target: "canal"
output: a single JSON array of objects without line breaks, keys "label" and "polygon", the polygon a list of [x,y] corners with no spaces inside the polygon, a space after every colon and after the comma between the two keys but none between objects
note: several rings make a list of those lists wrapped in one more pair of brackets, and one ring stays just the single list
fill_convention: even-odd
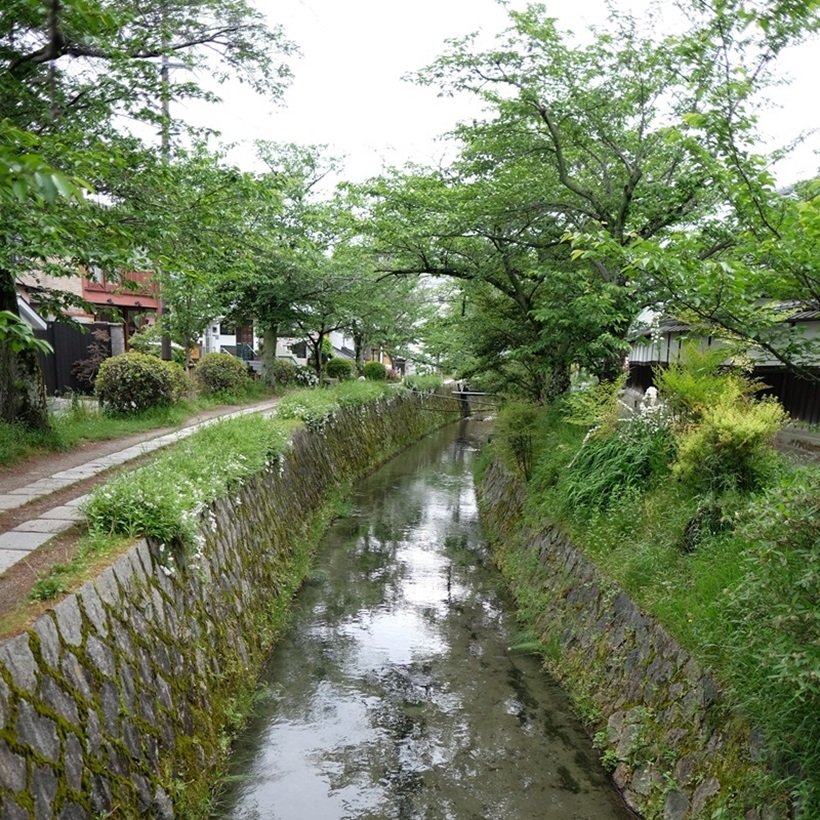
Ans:
[{"label": "canal", "polygon": [[461,422],[421,441],[355,487],[349,516],[335,521],[321,545],[310,581],[298,595],[291,630],[269,660],[263,681],[267,694],[261,699],[246,731],[236,743],[230,774],[215,817],[236,820],[339,820],[343,818],[404,818],[601,820],[632,817],[605,776],[594,751],[557,684],[543,672],[538,658],[509,650],[518,640],[514,611],[489,556],[478,523],[471,469],[485,431],[480,423]]}]

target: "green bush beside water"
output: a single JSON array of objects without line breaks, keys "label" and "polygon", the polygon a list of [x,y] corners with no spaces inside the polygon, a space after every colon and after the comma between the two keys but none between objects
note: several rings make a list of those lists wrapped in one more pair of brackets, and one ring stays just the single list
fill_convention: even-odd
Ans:
[{"label": "green bush beside water", "polygon": [[[616,581],[645,609],[655,615],[686,648],[715,671],[732,705],[766,733],[774,773],[792,792],[804,817],[820,817],[820,784],[812,774],[820,770],[820,626],[816,612],[820,594],[820,469],[799,467],[773,452],[769,443],[783,416],[779,406],[751,400],[749,386],[735,375],[720,376],[712,371],[708,379],[732,379],[724,391],[703,389],[703,379],[693,378],[665,408],[660,404],[619,422],[601,411],[588,430],[569,423],[577,407],[530,408],[528,414],[517,404],[502,412],[492,448],[527,484],[526,518],[534,524],[548,520],[560,525],[609,577]],[[532,610],[532,591],[519,590],[524,608]],[[685,402],[693,394],[703,397],[703,403]]]},{"label": "green bush beside water", "polygon": [[339,408],[365,404],[382,398],[392,390],[385,385],[363,382],[347,382],[333,388],[296,391],[287,395],[279,404],[275,418],[245,417],[218,422],[200,430],[160,455],[148,465],[126,473],[94,491],[85,509],[91,532],[133,536],[151,536],[165,543],[178,542],[189,545],[193,543],[198,512],[211,501],[225,494],[231,485],[261,471],[284,451],[295,423],[301,422],[310,428],[321,430]]},{"label": "green bush beside water", "polygon": [[280,454],[286,446],[292,424],[274,419],[242,417],[219,422],[202,429],[162,454],[148,465],[126,473],[96,489],[85,507],[91,532],[117,535],[152,536],[165,543],[178,542],[190,545],[194,540],[197,513],[207,504],[224,494],[230,485],[258,472]]}]

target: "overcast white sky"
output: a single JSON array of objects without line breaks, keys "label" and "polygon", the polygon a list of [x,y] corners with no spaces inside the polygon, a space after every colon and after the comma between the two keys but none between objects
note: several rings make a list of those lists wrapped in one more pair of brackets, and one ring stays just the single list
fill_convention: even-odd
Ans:
[{"label": "overcast white sky", "polygon": [[[237,83],[221,87],[222,105],[178,113],[221,130],[224,140],[246,144],[231,157],[245,166],[249,164],[253,139],[328,145],[332,154],[346,157],[345,179],[360,180],[378,173],[385,164],[403,165],[405,161],[435,162],[447,155],[445,146],[435,138],[460,120],[480,115],[476,99],[438,99],[435,89],[416,86],[401,79],[404,75],[428,64],[444,50],[444,39],[480,29],[488,38],[507,27],[507,12],[493,0],[295,0],[251,0],[274,23],[282,23],[289,38],[299,45],[303,56],[291,62],[296,79],[285,95],[284,106],[273,106]],[[793,79],[790,87],[776,90],[780,109],[762,114],[761,124],[777,143],[791,139],[801,131],[820,126],[817,86],[820,75],[820,46],[816,42],[783,55],[782,72]],[[606,20],[606,0],[553,0],[546,5],[563,26],[578,32]],[[782,185],[818,173],[820,137],[815,135],[775,171]],[[648,0],[632,0],[618,4],[638,12],[648,6]]]}]

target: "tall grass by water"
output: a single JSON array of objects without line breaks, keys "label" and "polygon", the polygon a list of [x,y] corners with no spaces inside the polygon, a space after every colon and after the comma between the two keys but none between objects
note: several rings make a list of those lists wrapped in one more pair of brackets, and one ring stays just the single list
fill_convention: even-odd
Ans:
[{"label": "tall grass by water", "polygon": [[[617,582],[717,676],[732,706],[765,734],[774,778],[764,788],[788,789],[804,817],[820,816],[820,783],[813,774],[820,770],[820,634],[816,609],[820,594],[820,472],[816,466],[798,466],[773,452],[760,435],[753,447],[730,453],[725,462],[718,462],[720,441],[710,441],[712,481],[676,468],[679,441],[696,441],[697,422],[689,419],[679,439],[674,421],[635,433],[634,421],[622,420],[600,435],[569,424],[567,407],[540,408],[528,432],[503,420],[498,430],[515,429],[515,442],[499,434],[494,443],[495,452],[527,483],[526,517],[533,523],[549,520],[560,525],[608,577]],[[515,452],[525,431],[532,443],[531,476],[527,482]],[[538,607],[537,593],[523,593],[524,617],[532,620]],[[718,423],[731,426],[740,412],[735,406],[731,418],[722,417]],[[524,418],[519,406],[509,409],[516,419]],[[737,469],[742,475],[734,482],[728,469]],[[691,443],[683,458],[692,464]],[[704,424],[714,423],[706,412]]]}]

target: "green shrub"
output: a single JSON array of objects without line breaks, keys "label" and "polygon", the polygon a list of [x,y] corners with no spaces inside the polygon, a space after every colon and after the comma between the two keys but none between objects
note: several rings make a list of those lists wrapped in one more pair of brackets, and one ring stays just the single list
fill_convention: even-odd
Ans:
[{"label": "green shrub", "polygon": [[564,506],[568,514],[577,513],[584,514],[584,510],[605,508],[617,497],[646,487],[654,477],[667,472],[674,452],[674,440],[670,429],[662,420],[637,416],[620,423],[611,433],[598,436],[588,435],[578,452],[564,472],[560,480]]},{"label": "green shrub", "polygon": [[329,360],[326,365],[326,373],[329,378],[334,378],[343,381],[352,379],[355,373],[355,365],[351,360],[340,357],[334,357]]},{"label": "green shrub", "polygon": [[291,361],[286,359],[277,359],[270,362],[268,366],[268,371],[273,380],[273,383],[277,386],[285,387],[290,386],[296,383],[298,370],[298,366]]},{"label": "green shrub", "polygon": [[724,394],[715,405],[703,408],[699,423],[684,430],[679,436],[678,459],[673,469],[675,475],[694,487],[718,490],[731,489],[753,489],[763,484],[771,468],[771,455],[770,442],[785,421],[786,416],[781,406],[775,400],[753,401],[738,401],[738,397]]},{"label": "green shrub", "polygon": [[300,419],[311,429],[321,432],[338,409],[342,407],[360,406],[382,398],[392,390],[387,385],[370,382],[351,381],[337,385],[327,390],[314,390],[308,389],[296,391],[285,396],[278,404],[276,414],[279,419]]},{"label": "green shrub", "polygon": [[738,372],[731,372],[721,369],[729,351],[722,348],[702,350],[692,343],[686,343],[680,361],[654,373],[654,380],[661,395],[673,414],[684,421],[698,421],[707,409],[718,403],[728,405],[740,402],[753,395],[760,386]]},{"label": "green shrub", "polygon": [[167,369],[172,381],[173,393],[173,401],[176,402],[189,397],[193,389],[193,385],[189,376],[184,367],[176,361],[166,361],[162,363]]},{"label": "green shrub", "polygon": [[540,408],[533,404],[521,401],[507,403],[499,414],[496,425],[496,432],[503,453],[509,462],[519,470],[525,480],[529,480],[532,474],[534,449],[534,439],[537,429]]},{"label": "green shrub", "polygon": [[208,353],[201,358],[194,371],[195,379],[204,393],[217,393],[222,392],[229,393],[240,391],[247,386],[249,379],[245,362],[227,353]]},{"label": "green shrub", "polygon": [[106,359],[100,366],[95,385],[96,392],[101,403],[108,412],[123,413],[136,413],[152,407],[172,404],[174,400],[174,380],[169,369],[164,362],[154,356],[133,352],[129,352]]},{"label": "green shrub", "polygon": [[820,623],[817,610],[820,591],[820,474],[816,468],[801,470],[750,504],[737,535],[743,545],[743,578],[730,598],[728,619],[736,632],[732,640],[722,642],[730,661],[732,685],[741,703],[758,726],[764,728],[780,768],[793,771],[795,762],[802,773],[802,782],[797,786],[800,817],[820,817],[820,780],[810,774],[820,771]]},{"label": "green shrub", "polygon": [[363,368],[363,374],[367,380],[384,381],[387,379],[387,369],[382,363],[375,361],[368,361]]},{"label": "green shrub", "polygon": [[281,422],[256,416],[222,421],[202,429],[161,455],[151,464],[126,473],[94,490],[85,508],[91,532],[133,536],[151,536],[166,544],[177,542],[190,545],[194,540],[197,511],[212,500],[225,494],[227,488],[258,472],[284,451],[290,428]]}]

